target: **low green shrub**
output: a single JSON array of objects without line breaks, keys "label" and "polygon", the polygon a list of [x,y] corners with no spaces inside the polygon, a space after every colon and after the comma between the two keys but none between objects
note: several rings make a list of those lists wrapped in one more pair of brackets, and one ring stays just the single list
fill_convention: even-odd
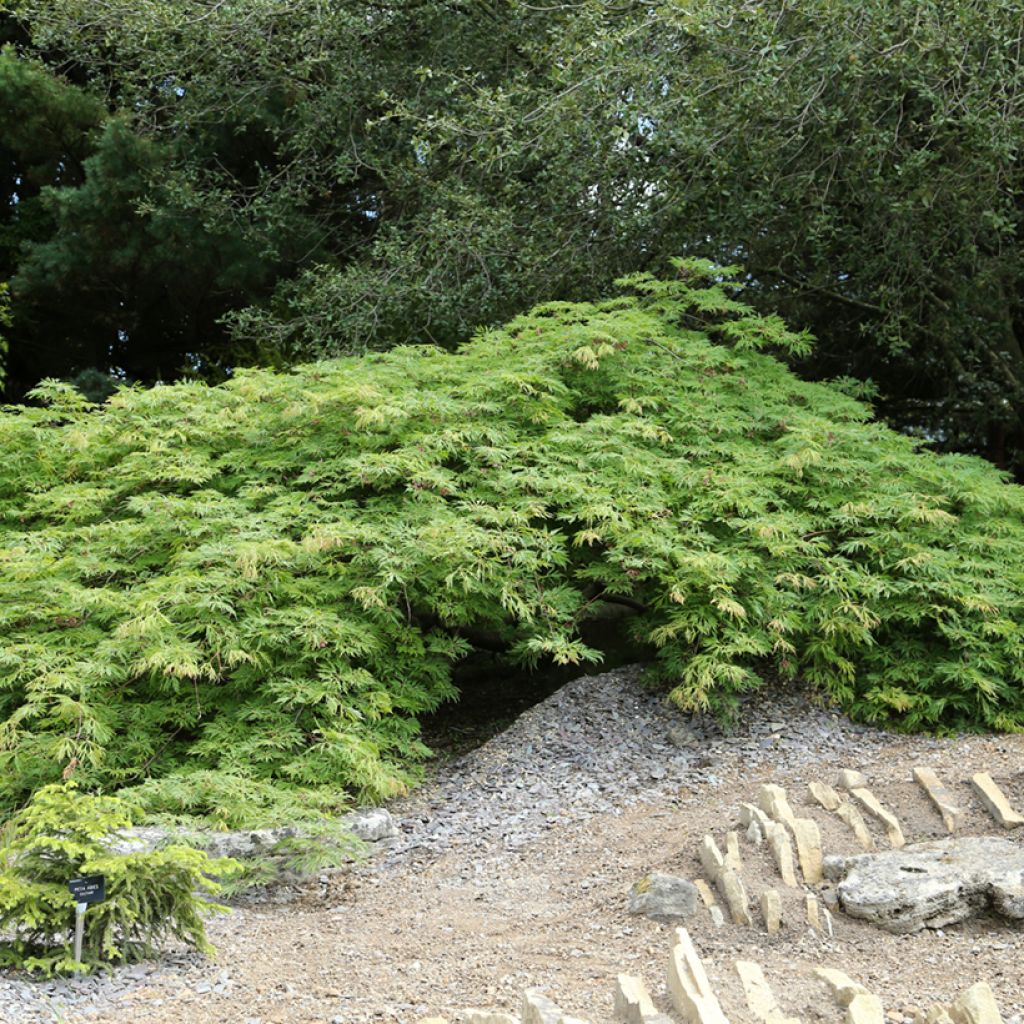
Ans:
[{"label": "low green shrub", "polygon": [[[117,830],[129,827],[140,813],[120,798],[82,794],[71,783],[43,787],[5,826],[0,847],[0,964],[17,966],[47,975],[59,972],[87,972],[98,966],[153,956],[163,941],[174,938],[205,952],[212,951],[205,934],[203,916],[224,908],[206,898],[219,892],[218,878],[230,878],[239,871],[239,864],[226,858],[212,860],[199,850],[174,845],[154,851],[122,854],[110,851]],[[68,881],[86,875],[103,875],[106,882],[106,900],[89,906],[84,919],[82,962],[73,959],[75,900],[68,890]]]},{"label": "low green shrub", "polygon": [[629,605],[636,637],[658,650],[652,674],[683,708],[729,709],[768,674],[802,678],[857,717],[908,729],[1021,729],[1024,720],[1024,496],[980,459],[935,455],[871,419],[871,409],[837,387],[801,381],[767,350],[805,352],[810,340],[742,304],[731,270],[681,260],[675,280],[633,277],[629,294],[594,304],[548,303],[452,353],[423,346],[302,367],[290,373],[250,370],[215,388],[195,382],[120,392],[99,408],[57,382],[38,389],[41,405],[0,414],[0,807],[10,807],[69,769],[85,785],[128,792],[162,814],[188,813],[235,825],[263,819],[279,800],[330,816],[352,800],[392,797],[416,778],[418,716],[454,696],[451,666],[474,646],[502,647],[519,662],[586,663],[599,658],[580,638],[580,626],[601,601]]}]

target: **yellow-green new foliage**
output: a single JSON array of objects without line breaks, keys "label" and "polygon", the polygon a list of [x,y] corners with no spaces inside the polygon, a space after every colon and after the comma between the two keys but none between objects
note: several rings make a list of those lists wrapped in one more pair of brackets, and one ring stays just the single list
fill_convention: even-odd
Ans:
[{"label": "yellow-green new foliage", "polygon": [[[203,898],[220,890],[211,876],[231,877],[241,866],[226,858],[211,860],[204,852],[179,845],[147,852],[119,853],[111,849],[119,830],[129,827],[139,817],[139,810],[119,798],[82,794],[72,784],[44,786],[5,826],[0,844],[0,964],[12,964],[49,975],[55,972],[88,971],[99,964],[130,960],[153,955],[162,939],[179,939],[205,952],[212,951],[205,934],[203,916],[222,907]],[[73,940],[76,904],[66,884],[75,877],[103,875],[106,900],[89,906],[85,915],[81,962],[74,959]]]},{"label": "yellow-green new foliage", "polygon": [[97,409],[57,383],[40,389],[46,407],[11,410],[0,419],[0,803],[10,806],[69,767],[87,784],[128,791],[164,814],[186,809],[232,823],[279,794],[328,811],[350,797],[387,798],[416,777],[418,715],[453,697],[450,668],[481,633],[502,638],[519,659],[583,663],[596,657],[579,639],[578,627],[599,600],[626,600],[638,610],[631,628],[659,649],[654,672],[682,707],[725,710],[768,672],[805,678],[856,716],[909,729],[1020,728],[1024,721],[1022,491],[980,460],[935,456],[871,419],[869,408],[830,386],[802,382],[762,348],[802,351],[809,340],[740,303],[729,271],[680,260],[677,280],[631,279],[631,294],[594,304],[549,303],[450,354],[425,346],[307,366],[288,374],[247,370],[218,388],[196,383],[123,391]]}]

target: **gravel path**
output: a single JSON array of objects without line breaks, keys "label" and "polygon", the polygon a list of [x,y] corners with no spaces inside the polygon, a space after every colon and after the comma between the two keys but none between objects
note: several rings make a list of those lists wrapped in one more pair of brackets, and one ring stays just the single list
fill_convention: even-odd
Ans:
[{"label": "gravel path", "polygon": [[[802,696],[766,690],[745,702],[735,732],[725,736],[711,721],[689,721],[641,685],[637,669],[624,669],[576,680],[522,715],[508,730],[467,755],[438,766],[431,781],[392,807],[400,833],[376,859],[212,921],[210,935],[221,952],[214,963],[183,951],[103,977],[39,984],[0,972],[0,1020],[5,1024],[100,1021],[104,1024],[367,1024],[386,1021],[408,1022],[474,1005],[511,1009],[525,986],[543,986],[572,1014],[598,1024],[611,1020],[611,987],[619,970],[642,973],[655,993],[661,988],[669,944],[667,927],[624,913],[629,884],[651,869],[697,877],[697,846],[703,833],[734,827],[737,804],[769,779],[789,786],[797,812],[819,818],[830,853],[847,841],[840,829],[803,804],[802,783],[814,778],[832,782],[838,766],[866,770],[879,795],[900,814],[910,841],[942,835],[941,822],[909,781],[912,766],[927,762],[957,787],[972,771],[989,770],[1018,806],[1024,806],[1024,737],[907,738],[856,725]],[[1024,1010],[1024,955],[1019,928],[983,921],[936,934],[895,937],[841,917],[832,940],[790,926],[779,939],[731,925],[716,930],[705,913],[688,925],[732,1021],[749,1020],[730,961],[743,954],[761,962],[788,1012],[809,1021],[842,1021],[808,974],[814,963],[841,967],[883,996],[892,1022],[910,1020],[913,1008],[951,997],[981,977],[990,981],[1008,1018]],[[985,814],[974,807],[964,829],[969,833],[993,832]],[[744,867],[754,881],[768,878],[754,856]]]}]

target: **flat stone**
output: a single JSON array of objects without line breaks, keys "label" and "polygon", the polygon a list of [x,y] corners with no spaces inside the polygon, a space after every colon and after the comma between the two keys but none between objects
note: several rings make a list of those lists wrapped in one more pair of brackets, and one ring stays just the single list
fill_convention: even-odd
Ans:
[{"label": "flat stone", "polygon": [[716,904],[708,908],[713,923],[716,928],[724,927],[725,921],[724,915],[720,907]]},{"label": "flat stone", "polygon": [[520,1024],[520,1018],[507,1013],[468,1008],[460,1015],[465,1024]]},{"label": "flat stone", "polygon": [[954,832],[962,817],[962,811],[955,805],[952,795],[948,789],[930,768],[920,766],[913,769],[913,777],[923,789],[940,814],[948,833]]},{"label": "flat stone", "polygon": [[905,839],[898,821],[894,815],[880,803],[871,791],[865,788],[852,788],[850,792],[851,797],[857,801],[864,809],[881,823],[885,829],[891,846],[895,848],[902,848],[905,844]]},{"label": "flat stone", "polygon": [[760,906],[767,930],[769,934],[777,934],[781,927],[782,913],[781,900],[777,891],[773,889],[763,890],[760,899]]},{"label": "flat stone", "polygon": [[633,914],[643,914],[654,919],[686,919],[693,915],[697,908],[699,894],[697,887],[687,879],[655,872],[635,883],[629,896],[628,911]]},{"label": "flat stone", "polygon": [[671,954],[667,981],[668,991],[675,1007],[685,1020],[694,1024],[729,1024],[713,991],[702,963],[686,930],[682,928],[676,928],[676,941]]},{"label": "flat stone", "polygon": [[831,879],[840,879],[836,894],[843,909],[848,915],[871,922],[893,933],[906,933],[953,924],[990,909],[1012,920],[1024,920],[1024,849],[1014,842],[997,837],[963,837],[924,843],[896,850],[845,857],[827,857],[824,871]]},{"label": "flat stone", "polygon": [[953,1024],[1003,1024],[1003,1019],[998,1008],[993,992],[987,983],[983,981],[977,983],[958,996],[948,1011]]},{"label": "flat stone", "polygon": [[981,798],[989,812],[1002,827],[1009,829],[1024,825],[1024,816],[1013,809],[1005,796],[988,773],[977,773],[971,778],[972,785]]}]

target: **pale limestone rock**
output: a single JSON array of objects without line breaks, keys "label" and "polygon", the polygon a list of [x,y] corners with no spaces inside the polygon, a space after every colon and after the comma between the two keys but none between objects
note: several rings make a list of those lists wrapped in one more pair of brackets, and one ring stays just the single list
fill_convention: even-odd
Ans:
[{"label": "pale limestone rock", "polygon": [[557,1024],[588,1024],[588,1022],[582,1020],[568,1015],[562,1015]]},{"label": "pale limestone rock", "polygon": [[946,1007],[941,1004],[937,1003],[931,1006],[928,1010],[925,1017],[925,1024],[953,1024]]},{"label": "pale limestone rock", "polygon": [[738,872],[742,870],[742,862],[740,854],[738,833],[734,831],[729,831],[726,836],[726,845],[725,862],[727,866]]},{"label": "pale limestone rock", "polygon": [[879,821],[885,829],[891,846],[895,848],[902,848],[905,844],[905,839],[898,821],[894,815],[880,803],[870,790],[863,788],[852,788],[850,792],[851,797],[857,801],[865,810]]},{"label": "pale limestone rock", "polygon": [[868,784],[866,776],[857,771],[849,769],[844,769],[840,771],[837,781],[837,784],[840,789],[851,790],[857,788],[867,788]]},{"label": "pale limestone rock", "polygon": [[990,909],[1012,920],[1024,920],[1024,848],[1010,840],[997,837],[953,837],[880,853],[825,858],[825,873],[838,882],[837,895],[842,908],[851,916],[867,920],[891,932],[906,933],[955,923]]},{"label": "pale limestone rock", "polygon": [[1010,805],[1006,797],[988,773],[977,773],[971,779],[972,785],[981,798],[989,812],[1002,827],[1009,829],[1024,825],[1024,816],[1013,809]]},{"label": "pale limestone rock", "polygon": [[847,1024],[884,1024],[884,1014],[880,999],[870,993],[861,985],[840,971],[828,968],[816,968],[814,972],[830,988],[838,1003],[847,1009],[846,1020]]},{"label": "pale limestone rock", "polygon": [[468,1008],[460,1015],[464,1024],[520,1024],[519,1018],[508,1013]]},{"label": "pale limestone rock", "polygon": [[919,766],[913,769],[913,777],[923,789],[940,814],[948,832],[952,833],[958,825],[962,816],[962,812],[954,803],[952,795],[948,789],[930,768]]},{"label": "pale limestone rock", "polygon": [[813,820],[805,818],[797,818],[790,807],[785,788],[771,784],[763,784],[758,791],[758,803],[761,811],[775,821],[783,824],[789,828],[796,842],[797,851],[805,881],[811,884],[816,884],[822,880],[822,853],[820,832],[817,825]]},{"label": "pale limestone rock", "polygon": [[676,941],[671,954],[667,982],[668,990],[674,1005],[683,1018],[691,1024],[729,1024],[713,991],[704,968],[685,928],[676,928]]},{"label": "pale limestone rock", "polygon": [[702,840],[699,852],[701,863],[704,870],[713,881],[717,883],[717,879],[725,865],[725,860],[713,837],[709,835],[705,835]]},{"label": "pale limestone rock", "polygon": [[798,1019],[786,1017],[778,1005],[759,965],[753,961],[737,960],[735,966],[742,984],[749,1009],[754,1016],[767,1024],[799,1024]]},{"label": "pale limestone rock", "polygon": [[560,1024],[564,1015],[561,1009],[541,991],[537,989],[526,989],[523,993],[520,1015],[523,1024]]},{"label": "pale limestone rock", "polygon": [[761,911],[769,934],[776,934],[780,931],[782,913],[781,902],[778,892],[772,888],[762,892],[760,899]]},{"label": "pale limestone rock", "polygon": [[819,884],[823,878],[823,855],[820,831],[816,822],[807,818],[798,818],[789,823],[795,840],[802,873],[807,884]]},{"label": "pale limestone rock", "polygon": [[817,803],[825,809],[838,815],[853,830],[858,841],[864,850],[874,850],[874,841],[860,813],[849,801],[842,798],[832,787],[820,782],[810,782],[808,786],[808,790]]},{"label": "pale limestone rock", "polygon": [[854,996],[847,1008],[846,1020],[847,1024],[886,1024],[882,1002],[878,996],[868,993],[863,993]]},{"label": "pale limestone rock", "polygon": [[748,927],[752,925],[747,894],[739,875],[726,864],[725,860],[711,835],[704,835],[700,850],[700,856],[702,865],[717,887],[730,911],[731,916],[734,922]]},{"label": "pale limestone rock", "polygon": [[797,883],[795,875],[792,844],[789,835],[784,826],[776,822],[769,821],[766,833],[768,844],[784,884],[790,887],[796,887]]},{"label": "pale limestone rock", "polygon": [[617,980],[614,1008],[616,1017],[626,1024],[674,1024],[669,1018],[657,1011],[642,980],[634,976],[619,974]]},{"label": "pale limestone rock", "polygon": [[654,1005],[641,978],[624,974],[618,974],[614,996],[614,1011],[617,1018],[627,1024],[644,1024],[645,1018],[653,1017],[656,1012]]},{"label": "pale limestone rock", "polygon": [[724,927],[725,921],[724,915],[720,907],[716,904],[708,908],[713,923],[716,928]]},{"label": "pale limestone rock", "polygon": [[709,908],[715,905],[716,900],[713,891],[704,879],[699,878],[693,880],[693,885],[697,890],[704,905]]},{"label": "pale limestone rock", "polygon": [[819,912],[819,907],[818,900],[812,894],[805,896],[805,912],[807,924],[817,932],[821,932],[822,928]]},{"label": "pale limestone rock", "polygon": [[758,805],[763,812],[774,820],[790,826],[796,818],[789,804],[785,788],[772,784],[761,784],[758,793]]},{"label": "pale limestone rock", "polygon": [[987,983],[983,981],[977,983],[957,997],[949,1009],[949,1016],[954,1024],[1003,1024],[1003,1019],[998,1008],[993,992]]},{"label": "pale limestone rock", "polygon": [[833,812],[837,811],[841,803],[839,796],[832,787],[820,782],[814,781],[808,783],[808,789],[813,799],[826,810]]},{"label": "pale limestone rock", "polygon": [[837,812],[838,816],[852,829],[859,843],[864,850],[872,852],[875,848],[875,843],[863,817],[854,805],[848,801],[843,801]]},{"label": "pale limestone rock", "polygon": [[740,811],[740,824],[748,828],[752,823],[756,823],[762,832],[766,834],[768,825],[771,820],[761,808],[749,803],[740,803],[739,807]]},{"label": "pale limestone rock", "polygon": [[756,819],[751,819],[746,828],[746,834],[748,841],[758,847],[762,845],[764,841],[764,833],[760,825]]},{"label": "pale limestone rock", "polygon": [[726,866],[719,875],[718,884],[726,904],[729,908],[732,919],[736,924],[751,927],[753,923],[749,908],[749,899],[743,883],[738,874]]},{"label": "pale limestone rock", "polygon": [[447,1018],[435,1016],[433,1017],[423,1018],[418,1024],[448,1024]]}]

